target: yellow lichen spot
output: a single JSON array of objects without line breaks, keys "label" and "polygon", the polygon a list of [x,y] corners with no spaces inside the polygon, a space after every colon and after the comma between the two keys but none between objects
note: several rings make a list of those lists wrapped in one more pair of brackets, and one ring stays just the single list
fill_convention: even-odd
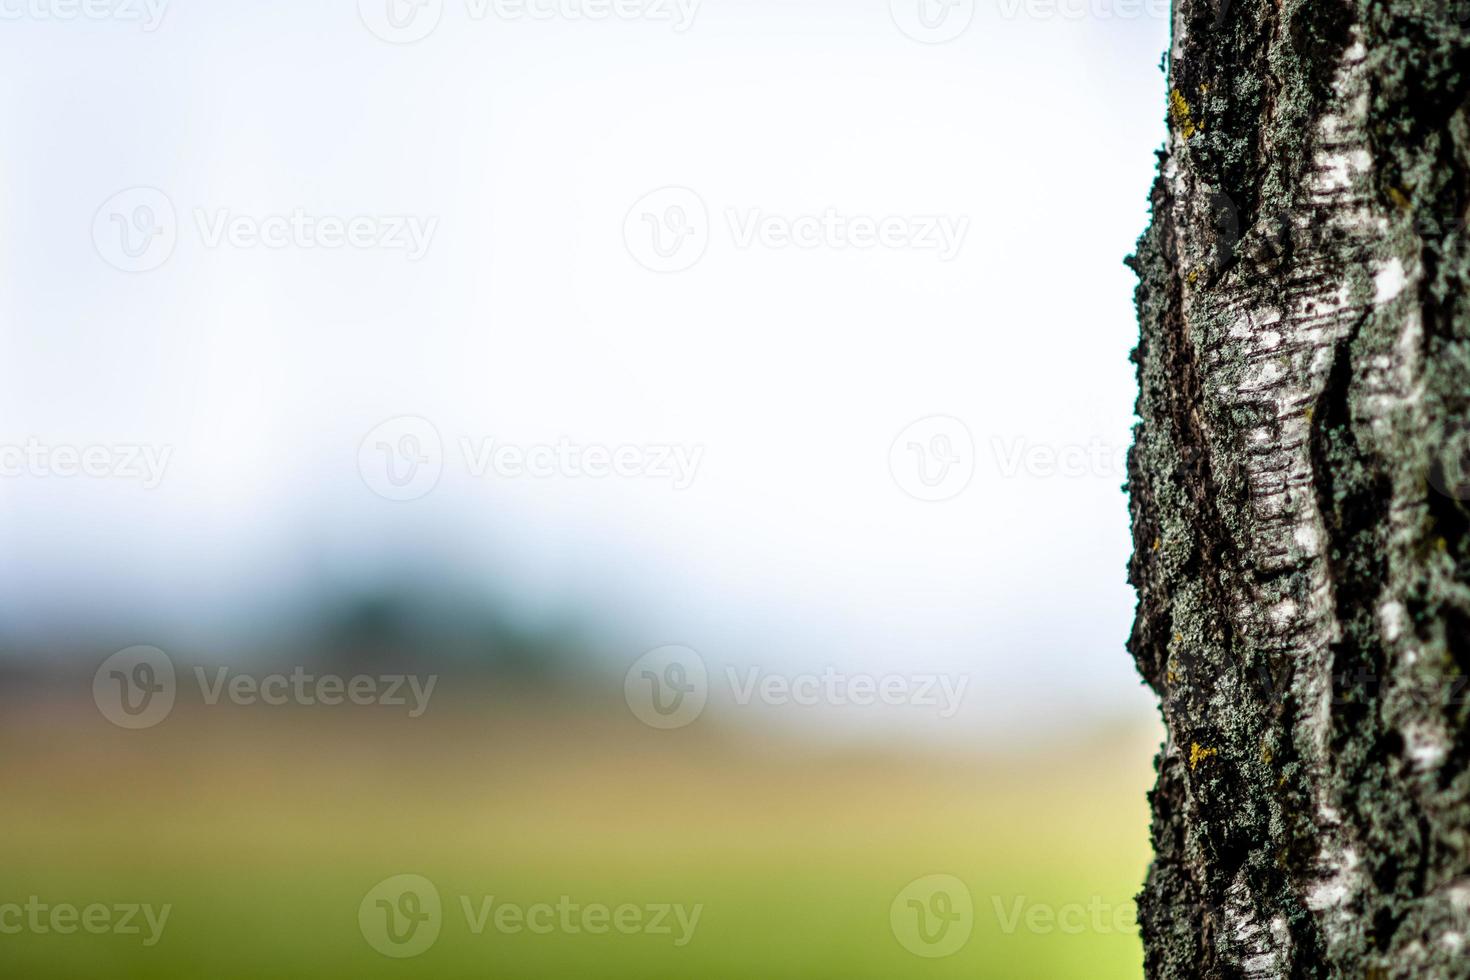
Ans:
[{"label": "yellow lichen spot", "polygon": [[1157,537],[1152,542],[1151,550],[1155,552],[1159,551],[1161,546],[1161,539]]},{"label": "yellow lichen spot", "polygon": [[1438,551],[1443,552],[1447,551],[1447,540],[1443,537],[1438,537],[1435,542],[1435,546]]},{"label": "yellow lichen spot", "polygon": [[1407,196],[1403,191],[1396,187],[1390,187],[1387,192],[1392,202],[1402,210],[1411,210],[1411,205]]},{"label": "yellow lichen spot", "polygon": [[1202,94],[1208,94],[1210,87],[1208,83],[1201,83],[1200,90]]},{"label": "yellow lichen spot", "polygon": [[1263,745],[1261,751],[1261,761],[1265,764],[1269,765],[1273,761],[1274,755],[1270,747]]},{"label": "yellow lichen spot", "polygon": [[1307,422],[1311,422],[1314,417],[1314,406],[1308,406],[1305,410],[1304,416]]},{"label": "yellow lichen spot", "polygon": [[1208,758],[1213,757],[1218,755],[1218,750],[1214,748],[1203,748],[1197,743],[1192,743],[1191,747],[1189,764],[1191,771],[1195,770],[1200,762]]},{"label": "yellow lichen spot", "polygon": [[1170,111],[1184,139],[1189,140],[1196,132],[1196,126],[1191,117],[1191,111],[1186,99],[1178,89],[1173,89],[1170,94]]},{"label": "yellow lichen spot", "polygon": [[1199,278],[1200,272],[1199,266],[1197,267],[1186,274],[1186,281],[1191,285],[1196,284]]},{"label": "yellow lichen spot", "polygon": [[1173,640],[1175,644],[1182,643],[1183,639],[1182,634],[1176,632],[1173,636]]}]

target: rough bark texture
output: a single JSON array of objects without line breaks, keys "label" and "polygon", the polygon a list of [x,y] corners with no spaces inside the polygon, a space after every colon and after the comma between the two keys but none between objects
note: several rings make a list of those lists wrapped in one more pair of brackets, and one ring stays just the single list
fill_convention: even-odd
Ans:
[{"label": "rough bark texture", "polygon": [[1470,481],[1465,463],[1470,404],[1470,6],[1460,0],[1176,0],[1168,68],[1169,137],[1152,194],[1153,221],[1131,262],[1138,273],[1140,418],[1129,466],[1135,553],[1129,573],[1141,600],[1129,650],[1161,700],[1168,731],[1152,796],[1155,858],[1138,905],[1150,977],[1470,977]]}]

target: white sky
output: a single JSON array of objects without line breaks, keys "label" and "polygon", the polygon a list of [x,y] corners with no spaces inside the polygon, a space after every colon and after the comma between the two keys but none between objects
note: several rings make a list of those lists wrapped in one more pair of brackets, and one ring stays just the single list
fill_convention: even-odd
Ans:
[{"label": "white sky", "polygon": [[[687,643],[715,662],[858,670],[978,670],[974,722],[1146,706],[1123,647],[1132,610],[1123,475],[1110,464],[1079,477],[1009,474],[997,448],[1126,447],[1133,408],[1131,274],[1120,264],[1144,225],[1154,149],[1163,137],[1162,17],[1037,17],[1035,4],[982,5],[969,29],[945,44],[920,44],[897,29],[886,0],[704,0],[686,32],[655,22],[474,18],[464,0],[446,0],[437,30],[415,44],[391,45],[370,33],[354,2],[174,2],[154,32],[121,20],[48,20],[9,0],[0,40],[8,97],[0,103],[0,319],[0,444],[172,446],[163,484],[25,474],[0,478],[0,601],[12,626],[72,608],[189,620],[430,555],[459,575],[492,575],[533,609],[594,608],[626,620],[628,659],[661,643]],[[508,442],[703,447],[696,480],[679,492],[666,480],[472,477],[457,454],[459,436]],[[964,216],[969,232],[951,262],[928,250],[737,247],[726,212],[794,218],[833,209],[844,216]],[[414,263],[400,250],[208,247],[195,211],[259,218],[300,209],[311,215],[438,218],[426,256]],[[358,444],[380,421],[405,414],[430,419],[447,443],[443,479],[426,498],[396,503],[375,497],[358,473]],[[975,441],[974,478],[953,500],[926,504],[905,493],[890,470],[890,444],[910,422],[937,414],[962,420]],[[708,249],[692,269],[658,274],[637,264],[623,233],[630,207],[670,184],[694,190],[709,212]],[[111,196],[138,185],[162,189],[177,210],[177,246],[160,268],[128,274],[110,266],[93,242],[93,218]]]}]

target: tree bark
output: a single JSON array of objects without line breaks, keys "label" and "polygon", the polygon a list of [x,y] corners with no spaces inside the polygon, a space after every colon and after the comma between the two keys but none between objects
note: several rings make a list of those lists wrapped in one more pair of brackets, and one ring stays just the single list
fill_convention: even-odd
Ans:
[{"label": "tree bark", "polygon": [[1152,194],[1153,219],[1130,263],[1139,275],[1138,417],[1129,475],[1135,551],[1129,573],[1140,599],[1129,651],[1161,701],[1167,730],[1152,798],[1155,857],[1138,904],[1149,977],[1470,977],[1470,482],[1466,448],[1470,443],[1470,5],[1449,0],[1176,0],[1168,65],[1168,139]]}]

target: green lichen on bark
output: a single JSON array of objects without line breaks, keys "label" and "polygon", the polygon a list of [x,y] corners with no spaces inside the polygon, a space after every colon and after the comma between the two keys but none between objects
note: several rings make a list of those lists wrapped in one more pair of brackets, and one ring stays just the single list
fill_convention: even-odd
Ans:
[{"label": "green lichen on bark", "polygon": [[1129,465],[1135,552],[1130,572],[1140,603],[1129,650],[1161,700],[1168,732],[1152,797],[1155,859],[1139,905],[1150,977],[1470,976],[1470,645],[1470,480],[1465,477],[1470,411],[1470,6],[1457,1],[1322,2],[1318,0],[1176,0],[1166,105],[1170,134],[1152,194],[1153,220],[1131,262],[1138,274],[1140,417]]}]

